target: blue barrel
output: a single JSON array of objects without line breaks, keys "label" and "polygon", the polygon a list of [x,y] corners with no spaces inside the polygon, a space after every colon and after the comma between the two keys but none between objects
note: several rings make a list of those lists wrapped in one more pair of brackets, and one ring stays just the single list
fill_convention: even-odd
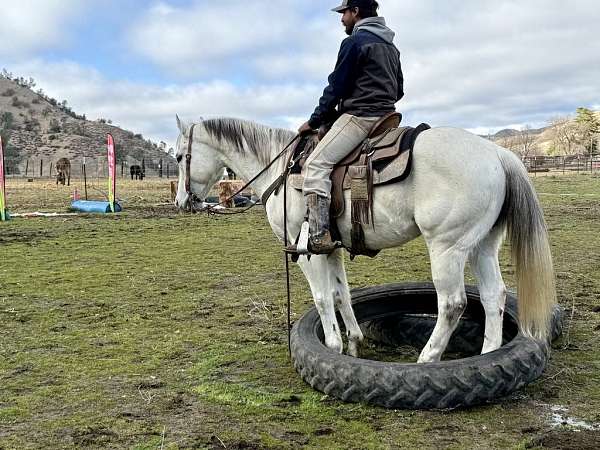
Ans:
[{"label": "blue barrel", "polygon": [[[72,201],[71,208],[75,210],[88,213],[111,213],[110,203],[106,201],[94,201],[78,200],[78,201]],[[122,210],[121,206],[115,202],[114,207],[116,212],[121,212]]]}]

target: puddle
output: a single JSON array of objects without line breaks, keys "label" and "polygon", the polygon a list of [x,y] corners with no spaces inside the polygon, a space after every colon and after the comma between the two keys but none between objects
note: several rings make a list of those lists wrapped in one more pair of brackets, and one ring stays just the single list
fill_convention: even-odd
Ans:
[{"label": "puddle", "polygon": [[566,407],[559,405],[543,405],[551,409],[550,425],[554,428],[565,426],[581,430],[590,430],[588,431],[600,430],[600,424],[594,424],[572,417],[568,416],[568,410]]}]

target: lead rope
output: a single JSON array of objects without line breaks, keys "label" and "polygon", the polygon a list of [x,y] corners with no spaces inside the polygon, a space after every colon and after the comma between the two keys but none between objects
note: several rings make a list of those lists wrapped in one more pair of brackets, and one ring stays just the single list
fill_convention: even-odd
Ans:
[{"label": "lead rope", "polygon": [[[286,277],[287,307],[287,325],[288,347],[288,354],[291,359],[291,301],[290,282],[289,259],[289,254],[284,250]],[[284,245],[286,249],[288,246],[287,219],[287,175],[284,180],[283,186],[284,192]]]},{"label": "lead rope", "polygon": [[[190,175],[191,163],[191,154],[193,139],[193,133],[195,124],[193,124],[190,130],[190,135],[186,157],[186,178],[185,183],[187,192],[190,197],[190,213],[206,211],[210,214],[222,214],[227,215],[244,213],[256,205],[255,203],[239,212],[228,212],[226,213],[213,209],[217,206],[224,204],[231,200],[249,186],[273,165],[301,135],[297,134],[273,160],[266,167],[234,194],[224,201],[214,206],[210,206],[197,210],[193,204],[195,196],[191,190],[191,179]],[[303,156],[303,151],[295,160],[292,153],[281,177],[283,178],[284,200],[284,246],[288,247],[287,218],[287,175],[295,163]],[[291,300],[290,283],[289,260],[289,254],[284,251],[285,257],[286,280],[287,302],[287,319],[288,353],[291,358]],[[263,201],[264,207],[269,196],[267,196]]]}]

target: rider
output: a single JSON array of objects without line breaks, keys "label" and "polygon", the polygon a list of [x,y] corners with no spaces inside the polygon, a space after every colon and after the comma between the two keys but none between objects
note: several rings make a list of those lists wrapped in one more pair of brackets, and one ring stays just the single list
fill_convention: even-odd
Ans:
[{"label": "rider", "polygon": [[395,33],[386,26],[385,19],[376,14],[379,6],[376,0],[344,0],[342,5],[331,10],[342,14],[342,22],[349,37],[342,42],[335,68],[328,79],[329,83],[325,89],[317,107],[309,120],[298,129],[299,134],[308,133],[334,122],[330,129],[307,160],[303,191],[309,211],[309,251],[314,254],[329,254],[338,246],[332,241],[329,227],[331,192],[330,175],[333,167],[366,138],[375,122],[388,113],[395,111],[395,103],[403,97],[403,77],[400,61],[400,53],[393,43]]}]

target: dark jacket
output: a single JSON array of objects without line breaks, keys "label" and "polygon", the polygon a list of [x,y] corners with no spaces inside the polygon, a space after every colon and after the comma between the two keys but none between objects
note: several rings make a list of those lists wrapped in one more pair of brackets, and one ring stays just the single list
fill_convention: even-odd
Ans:
[{"label": "dark jacket", "polygon": [[400,60],[400,53],[393,43],[394,32],[385,26],[385,21],[381,16],[360,20],[356,25],[352,35],[342,42],[335,69],[328,79],[329,84],[325,89],[317,107],[308,124],[314,129],[336,120],[343,112],[357,116],[370,117],[382,116],[395,110],[395,103],[403,97],[403,77]]}]

